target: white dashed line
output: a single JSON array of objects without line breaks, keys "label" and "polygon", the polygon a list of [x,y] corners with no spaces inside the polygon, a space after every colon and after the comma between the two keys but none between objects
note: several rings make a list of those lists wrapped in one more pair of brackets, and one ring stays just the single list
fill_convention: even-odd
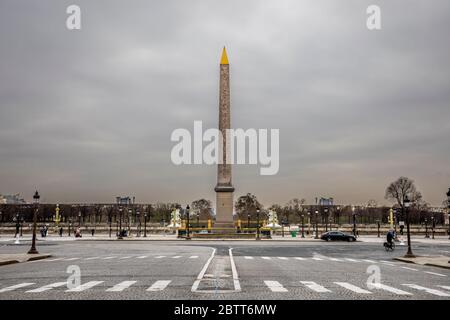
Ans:
[{"label": "white dashed line", "polygon": [[81,292],[91,288],[104,282],[105,281],[91,281],[84,284],[71,289],[66,290],[65,292]]},{"label": "white dashed line", "polygon": [[29,286],[35,284],[33,283],[22,283],[15,285],[3,288],[4,289],[0,289],[0,293],[2,293],[12,291],[21,288]]},{"label": "white dashed line", "polygon": [[278,259],[283,260],[288,260],[288,258],[286,257],[277,257]]},{"label": "white dashed line", "polygon": [[413,268],[407,267],[402,266],[401,268],[408,270],[414,271],[418,271],[418,270]]},{"label": "white dashed line", "polygon": [[122,282],[117,284],[110,288],[105,291],[109,292],[120,292],[128,288],[132,285],[136,283],[138,281],[124,281]]},{"label": "white dashed line", "polygon": [[189,259],[196,259],[200,256],[190,256]]},{"label": "white dashed line", "polygon": [[159,259],[166,257],[167,256],[158,256],[154,258]]},{"label": "white dashed line", "polygon": [[402,284],[405,286],[422,291],[424,291],[430,294],[443,297],[450,297],[450,294],[439,290],[435,289],[428,288],[413,284]]},{"label": "white dashed line", "polygon": [[324,287],[320,285],[315,282],[311,281],[300,281],[300,283],[301,283],[310,289],[316,292],[321,293],[327,293],[331,292],[331,291]]},{"label": "white dashed line", "polygon": [[438,273],[427,271],[423,271],[426,273],[439,276],[444,277],[446,277],[446,275]]},{"label": "white dashed line", "polygon": [[346,282],[333,282],[336,284],[347,289],[356,293],[369,294],[371,294],[371,292],[367,290],[361,288]]},{"label": "white dashed line", "polygon": [[267,260],[271,260],[271,257],[267,257],[265,256],[260,258],[263,258],[261,259]]},{"label": "white dashed line", "polygon": [[81,258],[68,258],[66,259],[62,260],[64,261],[72,261],[80,259]]},{"label": "white dashed line", "polygon": [[288,290],[281,285],[282,284],[277,281],[265,280],[264,282],[269,289],[273,292],[288,292]]},{"label": "white dashed line", "polygon": [[169,284],[172,281],[170,280],[159,280],[152,284],[153,285],[146,290],[149,291],[153,291],[151,292],[157,291],[161,291],[165,289]]},{"label": "white dashed line", "polygon": [[173,256],[172,259],[176,259],[181,258],[181,256]]},{"label": "white dashed line", "polygon": [[245,256],[244,259],[250,260],[255,259],[253,257],[249,256]]},{"label": "white dashed line", "polygon": [[368,288],[371,289],[379,289],[387,291],[395,294],[402,295],[412,295],[411,293],[395,288],[379,283],[368,283]]},{"label": "white dashed line", "polygon": [[38,293],[47,291],[52,289],[55,288],[61,287],[67,285],[67,282],[57,282],[55,283],[43,286],[39,288],[26,291],[28,293]]}]

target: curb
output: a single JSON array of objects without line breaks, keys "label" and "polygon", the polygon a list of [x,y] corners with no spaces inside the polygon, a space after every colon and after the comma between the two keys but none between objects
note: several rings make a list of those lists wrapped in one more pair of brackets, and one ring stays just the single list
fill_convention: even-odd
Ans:
[{"label": "curb", "polygon": [[[413,261],[399,257],[395,258],[392,259],[394,260],[400,261],[402,262],[414,264],[428,266],[437,267],[445,269],[450,269],[450,262],[448,266],[436,264],[434,263],[427,263],[421,264],[414,261]],[[450,261],[450,258],[449,259]]]},{"label": "curb", "polygon": [[20,260],[14,259],[2,261],[0,261],[0,266],[13,264],[18,263],[41,260],[48,258],[52,256],[51,254],[42,254],[44,255],[35,256],[31,256],[27,259],[22,261]]}]

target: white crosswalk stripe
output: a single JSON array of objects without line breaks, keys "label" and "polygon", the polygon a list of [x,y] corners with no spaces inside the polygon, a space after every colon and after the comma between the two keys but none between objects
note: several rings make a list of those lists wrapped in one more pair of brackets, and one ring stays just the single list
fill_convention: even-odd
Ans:
[{"label": "white crosswalk stripe", "polygon": [[310,259],[318,261],[322,261],[324,259],[317,257],[313,257]]},{"label": "white crosswalk stripe", "polygon": [[357,263],[361,261],[355,259],[349,258],[344,258],[346,261],[353,262]]},{"label": "white crosswalk stripe", "polygon": [[246,259],[250,260],[255,259],[253,257],[249,256],[245,256],[244,259]]},{"label": "white crosswalk stripe", "polygon": [[402,295],[412,295],[411,293],[386,285],[379,283],[369,283],[368,286],[369,289],[379,289],[387,291],[395,294]]},{"label": "white crosswalk stripe", "polygon": [[137,259],[144,259],[148,257],[149,256],[143,255],[142,256],[138,256]]},{"label": "white crosswalk stripe", "polygon": [[154,283],[153,283],[151,287],[148,288],[147,291],[161,291],[163,290],[170,284],[171,280],[159,280]]},{"label": "white crosswalk stripe", "polygon": [[407,267],[402,266],[401,268],[412,271],[418,271],[418,270],[413,268]]},{"label": "white crosswalk stripe", "polygon": [[283,260],[288,260],[288,258],[286,257],[278,257],[278,259]]},{"label": "white crosswalk stripe", "polygon": [[66,290],[65,292],[81,292],[91,288],[104,282],[105,281],[91,281],[89,282],[88,282],[79,286],[75,287],[71,289]]},{"label": "white crosswalk stripe", "polygon": [[120,292],[128,288],[137,282],[138,281],[124,281],[122,282],[117,284],[110,288],[105,291],[109,292]]},{"label": "white crosswalk stripe", "polygon": [[167,256],[158,256],[154,258],[159,259],[166,257]]},{"label": "white crosswalk stripe", "polygon": [[265,256],[260,258],[263,258],[261,259],[267,260],[271,260],[271,257],[267,257]]},{"label": "white crosswalk stripe", "polygon": [[67,281],[65,282],[58,282],[43,286],[39,288],[34,289],[26,291],[28,293],[37,293],[44,292],[49,290],[67,285]]},{"label": "white crosswalk stripe", "polygon": [[130,256],[124,256],[126,257],[122,257],[118,260],[130,259],[132,257]]},{"label": "white crosswalk stripe", "polygon": [[102,258],[104,260],[110,260],[116,258],[115,256],[110,256]]},{"label": "white crosswalk stripe", "polygon": [[181,258],[181,256],[173,256],[172,259],[177,259]]},{"label": "white crosswalk stripe", "polygon": [[337,258],[329,257],[327,258],[332,261],[342,262],[343,260]]},{"label": "white crosswalk stripe", "polygon": [[368,259],[364,259],[361,261],[371,263],[376,263],[376,261]]},{"label": "white crosswalk stripe", "polygon": [[356,286],[346,282],[333,282],[336,284],[347,289],[352,291],[356,293],[366,294],[370,294],[373,293],[369,291]]},{"label": "white crosswalk stripe", "polygon": [[67,258],[62,261],[74,261],[79,259],[81,258],[75,257],[73,258]]},{"label": "white crosswalk stripe", "polygon": [[63,258],[56,258],[54,259],[50,259],[44,261],[50,262],[59,261],[65,259]]},{"label": "white crosswalk stripe", "polygon": [[200,256],[190,256],[189,259],[196,259]]},{"label": "white crosswalk stripe", "polygon": [[295,257],[296,260],[301,260],[302,261],[307,260],[305,258],[301,257]]},{"label": "white crosswalk stripe", "polygon": [[423,271],[426,273],[433,275],[441,276],[442,277],[446,277],[446,275],[438,273],[427,271]]},{"label": "white crosswalk stripe", "polygon": [[450,286],[440,285],[438,285],[438,287],[448,290],[450,290]]},{"label": "white crosswalk stripe", "polygon": [[433,289],[424,287],[414,284],[403,284],[403,285],[417,290],[424,291],[430,294],[443,297],[450,297],[450,294],[436,289]]},{"label": "white crosswalk stripe", "polygon": [[273,292],[287,292],[289,291],[285,288],[284,288],[282,284],[277,281],[267,280],[264,281],[264,282],[269,289]]},{"label": "white crosswalk stripe", "polygon": [[331,292],[330,290],[320,285],[315,282],[311,281],[300,281],[300,283],[301,283],[310,289],[316,292],[321,293],[327,293]]},{"label": "white crosswalk stripe", "polygon": [[84,260],[93,260],[101,258],[97,256],[95,257],[84,258],[86,259]]},{"label": "white crosswalk stripe", "polygon": [[35,284],[36,283],[21,283],[16,285],[15,285],[3,288],[4,289],[0,289],[0,293],[8,292],[11,291],[25,287]]}]

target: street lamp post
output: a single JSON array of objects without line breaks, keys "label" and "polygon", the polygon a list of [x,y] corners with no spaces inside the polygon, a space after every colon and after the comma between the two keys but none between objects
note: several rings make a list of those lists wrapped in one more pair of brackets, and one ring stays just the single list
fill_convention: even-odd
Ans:
[{"label": "street lamp post", "polygon": [[353,205],[352,209],[353,223],[353,234],[356,238],[357,235],[356,224],[356,215],[355,208]]},{"label": "street lamp post", "polygon": [[260,219],[259,221],[260,217],[260,210],[258,207],[256,211],[257,215],[257,235],[256,240],[260,240]]},{"label": "street lamp post", "polygon": [[140,209],[136,210],[136,216],[138,219],[138,228],[137,237],[140,237],[141,233],[141,225],[140,210],[138,210]]},{"label": "street lamp post", "polygon": [[304,229],[304,214],[301,215],[302,221],[301,219],[302,223],[302,230],[301,237],[304,238],[305,238]]},{"label": "street lamp post", "polygon": [[431,218],[432,235],[432,239],[435,239],[435,222],[434,213],[433,216]]},{"label": "street lamp post", "polygon": [[[199,213],[198,211],[196,215],[197,219],[197,223],[196,227],[199,228],[200,228],[199,223]],[[197,230],[199,230],[198,228]]]},{"label": "street lamp post", "polygon": [[73,219],[69,218],[69,222],[68,235],[70,238],[71,234],[72,220]]},{"label": "street lamp post", "polygon": [[328,229],[328,217],[329,219],[328,214],[328,208],[324,208],[325,218],[325,225],[326,225],[325,230],[327,233]]},{"label": "street lamp post", "polygon": [[449,227],[448,232],[449,238],[450,240],[450,187],[447,193],[446,192],[447,198],[447,213],[449,221]]},{"label": "street lamp post", "polygon": [[81,228],[81,211],[79,211],[78,214],[78,219],[79,221],[78,228]]},{"label": "street lamp post", "polygon": [[406,257],[414,258],[415,257],[412,251],[411,244],[410,233],[409,208],[411,203],[408,197],[406,196],[403,202],[405,210],[406,217],[407,231],[407,238],[408,248],[407,252],[405,256]]},{"label": "street lamp post", "polygon": [[187,229],[186,229],[187,231],[186,240],[190,240],[191,239],[190,234],[190,207],[188,204],[186,207],[187,224]]},{"label": "street lamp post", "polygon": [[123,210],[122,207],[119,207],[119,230],[117,238],[118,239],[120,240],[123,239],[122,232],[122,214]]},{"label": "street lamp post", "polygon": [[318,210],[315,210],[315,230],[316,228],[315,235],[315,239],[319,239],[318,234]]},{"label": "street lamp post", "polygon": [[23,235],[23,228],[24,218],[22,214],[21,218],[20,231],[20,237],[24,236]]},{"label": "street lamp post", "polygon": [[380,220],[377,220],[377,237],[380,237]]},{"label": "street lamp post", "polygon": [[147,232],[146,228],[147,220],[147,213],[145,210],[144,215],[144,237],[147,237]]},{"label": "street lamp post", "polygon": [[36,191],[33,197],[34,203],[35,208],[33,216],[33,225],[32,244],[30,250],[29,249],[28,254],[37,254],[39,253],[36,248],[36,235],[37,221],[37,217],[39,206],[39,202],[40,196],[37,190]]},{"label": "street lamp post", "polygon": [[247,233],[249,233],[250,219],[250,215],[248,212],[247,219],[248,217],[247,224]]},{"label": "street lamp post", "polygon": [[428,229],[428,221],[426,217],[425,219],[425,238],[429,238]]}]

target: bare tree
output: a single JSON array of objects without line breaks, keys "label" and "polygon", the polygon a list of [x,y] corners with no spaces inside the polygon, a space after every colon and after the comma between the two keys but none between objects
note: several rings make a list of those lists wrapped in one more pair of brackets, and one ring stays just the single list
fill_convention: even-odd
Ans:
[{"label": "bare tree", "polygon": [[414,181],[406,177],[402,176],[388,186],[385,193],[385,198],[391,200],[396,201],[399,207],[403,209],[404,207],[404,202],[407,196],[413,206],[418,203],[422,200],[422,196],[420,192],[415,188]]},{"label": "bare tree", "polygon": [[248,193],[245,195],[240,197],[236,200],[235,205],[236,212],[241,219],[246,218],[248,214],[255,215],[257,208],[261,209],[264,207],[259,202],[256,197],[256,196],[250,193]]}]

